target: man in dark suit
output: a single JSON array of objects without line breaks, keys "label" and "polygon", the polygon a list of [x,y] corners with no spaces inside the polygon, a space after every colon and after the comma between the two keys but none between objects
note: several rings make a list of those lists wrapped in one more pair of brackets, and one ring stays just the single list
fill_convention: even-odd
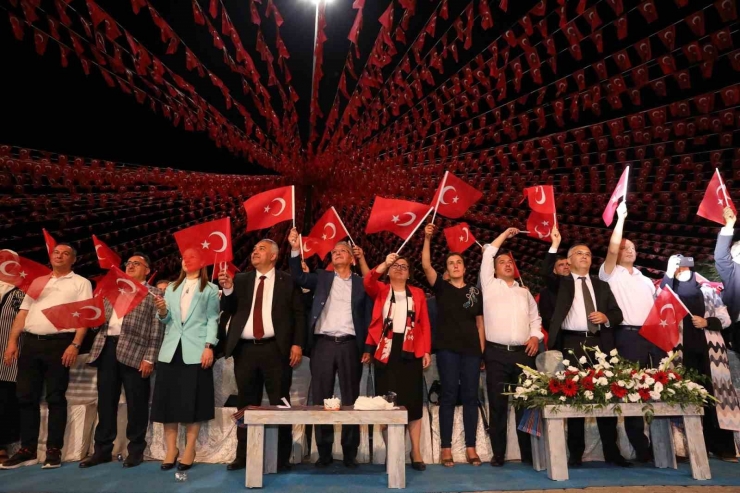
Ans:
[{"label": "man in dark suit", "polygon": [[[305,320],[301,292],[288,273],[275,270],[279,249],[274,241],[265,239],[256,244],[251,255],[251,262],[255,270],[247,273],[239,273],[233,278],[225,271],[219,272],[219,283],[223,289],[221,304],[222,311],[231,315],[225,348],[225,357],[234,356],[235,374],[238,390],[238,408],[261,404],[263,381],[271,405],[280,405],[282,397],[288,400],[293,368],[301,361],[304,342]],[[279,426],[278,447],[278,469],[288,469],[292,442],[291,425]],[[227,466],[227,470],[243,469],[246,465],[246,428],[239,428],[237,432],[238,442],[236,459]]]},{"label": "man in dark suit", "polygon": [[[550,321],[554,312],[556,299],[556,293],[547,285],[545,285],[540,292],[539,300],[538,304],[539,312],[542,318],[542,324],[545,331],[549,331]],[[570,267],[567,259],[563,256],[557,254],[555,265],[552,271],[552,274],[560,276],[570,276]]]},{"label": "man in dark suit", "polygon": [[[117,433],[117,416],[119,399],[122,385],[125,392],[127,407],[127,421],[128,455],[123,463],[124,468],[134,467],[141,464],[146,443],[145,438],[149,420],[150,376],[153,370],[164,335],[164,326],[158,319],[153,296],[148,296],[132,311],[121,319],[116,315],[109,303],[105,303],[108,322],[101,326],[96,336],[87,363],[97,367],[98,411],[99,421],[95,430],[95,445],[93,455],[82,461],[78,467],[87,468],[111,461],[114,443]],[[134,253],[125,264],[128,275],[145,286],[152,295],[162,295],[162,291],[145,283],[150,271],[149,257],[142,253]]]},{"label": "man in dark suit", "polygon": [[[308,346],[311,358],[312,392],[312,404],[323,405],[323,400],[334,396],[335,374],[339,375],[342,405],[351,407],[359,395],[359,389],[362,372],[361,358],[372,313],[372,301],[365,292],[362,278],[351,271],[354,256],[358,258],[363,274],[369,270],[360,247],[351,248],[347,242],[339,241],[331,251],[333,273],[319,268],[316,273],[306,273],[301,269],[300,240],[297,231],[294,227],[288,238],[292,251],[290,262],[291,274],[300,287],[313,290],[314,294],[309,321]],[[357,468],[356,456],[360,441],[359,425],[344,425],[342,429],[343,462],[346,467]],[[322,468],[332,463],[332,447],[334,439],[333,425],[325,425],[314,428],[319,456],[316,466]]]},{"label": "man in dark suit", "polygon": [[[543,262],[542,273],[549,287],[556,296],[554,308],[549,327],[548,349],[560,349],[567,360],[578,360],[587,354],[583,346],[598,347],[606,354],[615,348],[614,337],[614,330],[622,321],[623,315],[608,284],[589,274],[592,259],[591,250],[584,244],[575,244],[569,250],[567,256],[571,272],[571,276],[560,276],[553,273],[561,238],[558,228],[554,227],[551,233],[552,245]],[[617,446],[617,418],[597,418],[597,424],[601,438],[605,461],[629,468],[632,464],[623,458]],[[570,454],[569,466],[580,466],[585,448],[584,418],[570,418],[568,422],[568,446]]]}]

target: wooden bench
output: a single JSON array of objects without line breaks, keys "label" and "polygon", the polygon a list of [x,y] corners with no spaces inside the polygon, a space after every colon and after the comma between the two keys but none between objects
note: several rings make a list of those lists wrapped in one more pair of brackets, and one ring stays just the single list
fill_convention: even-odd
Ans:
[{"label": "wooden bench", "polygon": [[[613,406],[588,410],[578,410],[569,406],[547,406],[542,410],[543,432],[541,437],[532,436],[533,466],[536,471],[546,470],[550,480],[561,481],[569,479],[565,433],[565,419],[570,418],[600,417],[635,416],[642,417],[644,404],[639,403],[619,404],[621,413],[615,411]],[[697,480],[712,479],[703,435],[701,417],[704,413],[703,408],[691,406],[684,408],[663,403],[653,403],[654,417],[650,425],[650,430],[655,466],[659,468],[677,468],[670,417],[683,417],[692,477]]]},{"label": "wooden bench", "polygon": [[405,426],[408,422],[407,412],[405,408],[394,410],[358,411],[349,406],[337,411],[329,411],[320,406],[301,406],[285,409],[274,406],[265,406],[245,409],[243,417],[244,424],[247,428],[247,449],[246,488],[258,488],[263,486],[263,473],[277,473],[277,442],[278,436],[277,425],[309,424],[316,425],[388,425],[387,464],[388,488],[405,488]]}]

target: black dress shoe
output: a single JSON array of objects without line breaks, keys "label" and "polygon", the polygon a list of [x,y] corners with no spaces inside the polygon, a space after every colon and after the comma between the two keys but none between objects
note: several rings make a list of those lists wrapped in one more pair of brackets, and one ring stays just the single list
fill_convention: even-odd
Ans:
[{"label": "black dress shoe", "polygon": [[570,458],[568,462],[568,466],[571,467],[581,467],[583,463],[581,458]]},{"label": "black dress shoe", "polygon": [[134,455],[130,455],[124,460],[123,464],[123,468],[131,468],[135,467],[139,465],[143,462],[143,456],[136,454]]},{"label": "black dress shoe", "polygon": [[290,462],[285,462],[287,463],[278,464],[277,469],[278,472],[286,472],[291,471],[293,466]]},{"label": "black dress shoe", "polygon": [[236,459],[226,466],[227,471],[231,471],[245,469],[246,467],[246,458],[242,458],[238,457]]},{"label": "black dress shoe", "polygon": [[174,468],[177,462],[177,459],[179,455],[179,449],[178,452],[175,457],[174,462],[170,463],[165,463],[163,462],[160,467],[161,470],[166,471],[170,470]]},{"label": "black dress shoe", "polygon": [[316,469],[317,468],[322,469],[327,467],[333,463],[333,457],[329,456],[328,458],[322,458],[320,457],[315,464]]},{"label": "black dress shoe", "polygon": [[621,467],[628,468],[633,467],[633,463],[630,462],[625,459],[621,456],[618,457],[607,461],[605,462],[616,465]]},{"label": "black dress shoe", "polygon": [[344,458],[343,460],[344,466],[350,469],[355,469],[358,467],[358,463],[355,458]]},{"label": "black dress shoe", "polygon": [[500,457],[493,457],[490,462],[491,467],[503,467],[505,463],[504,458]]},{"label": "black dress shoe", "polygon": [[636,459],[639,462],[644,464],[652,462],[654,462],[654,456],[652,451],[648,449],[648,451],[638,455]]},{"label": "black dress shoe", "polygon": [[88,468],[96,466],[105,463],[111,462],[112,458],[111,456],[104,457],[95,455],[93,455],[79,463],[79,468]]},{"label": "black dress shoe", "polygon": [[426,466],[424,462],[422,461],[417,462],[413,461],[413,455],[410,455],[411,465],[414,470],[420,471],[424,471],[426,470]]}]

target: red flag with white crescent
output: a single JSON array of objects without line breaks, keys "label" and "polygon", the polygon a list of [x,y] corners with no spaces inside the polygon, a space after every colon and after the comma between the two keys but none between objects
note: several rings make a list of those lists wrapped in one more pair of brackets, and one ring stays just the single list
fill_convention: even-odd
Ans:
[{"label": "red flag with white crescent", "polygon": [[174,233],[174,237],[184,260],[199,263],[200,267],[211,265],[221,262],[233,260],[233,255],[231,231],[231,222],[229,216],[221,219],[215,220],[189,227]]},{"label": "red flag with white crescent", "polygon": [[302,250],[304,259],[309,258],[314,255],[318,255],[323,260],[330,251],[331,251],[335,243],[328,241],[324,241],[319,238],[317,238],[310,236],[301,236]]},{"label": "red flag with white crescent", "polygon": [[428,205],[404,200],[392,199],[388,199],[376,196],[368,221],[365,232],[369,234],[385,231],[391,232],[405,240],[409,237],[416,228],[420,222],[431,209]]},{"label": "red flag with white crescent", "polygon": [[679,323],[689,312],[670,287],[666,286],[660,293],[655,300],[654,305],[649,314],[642,327],[638,333],[646,339],[667,352],[673,350],[679,342]]},{"label": "red flag with white crescent", "polygon": [[621,199],[626,201],[629,171],[629,166],[627,166],[623,172],[618,183],[617,184],[603,213],[602,217],[606,225],[609,226],[613,223],[614,214],[618,206]]},{"label": "red flag with white crescent", "polygon": [[51,257],[53,251],[56,246],[57,243],[55,239],[50,235],[46,229],[42,229],[48,255]]},{"label": "red flag with white crescent", "polygon": [[90,299],[57,305],[41,311],[57,330],[98,327],[106,322],[104,302],[102,297],[94,297]]},{"label": "red flag with white crescent", "polygon": [[552,185],[540,185],[532,187],[526,188],[523,191],[528,201],[530,208],[534,211],[544,214],[555,214],[556,210],[554,195],[554,190]]},{"label": "red flag with white crescent", "polygon": [[469,247],[476,242],[476,239],[470,231],[470,228],[468,224],[463,222],[451,227],[443,229],[443,232],[447,241],[450,251],[460,253],[464,252]]},{"label": "red flag with white crescent", "polygon": [[143,284],[138,282],[123,272],[116,266],[112,266],[104,277],[99,282],[94,292],[94,296],[102,295],[110,302],[119,318],[122,318],[133,310],[145,299],[149,292]]},{"label": "red flag with white crescent", "polygon": [[4,249],[0,251],[0,280],[18,288],[35,300],[40,295],[51,276],[51,270],[47,267],[31,260],[20,256],[10,250]]},{"label": "red flag with white crescent", "polygon": [[438,214],[450,218],[458,218],[464,215],[472,205],[478,201],[484,195],[479,191],[451,173],[446,172],[444,177],[434,197],[431,205],[435,207]]},{"label": "red flag with white crescent", "polygon": [[308,236],[323,241],[331,243],[332,247],[339,241],[349,236],[349,232],[345,228],[335,209],[331,207],[324,213],[311,230]]},{"label": "red flag with white crescent", "polygon": [[532,211],[529,216],[527,222],[528,236],[545,241],[550,241],[551,230],[554,224],[554,219],[552,214],[543,214],[536,211]]},{"label": "red flag with white crescent", "polygon": [[92,235],[93,242],[95,247],[95,251],[101,268],[106,270],[111,268],[113,266],[120,266],[122,261],[120,257],[111,249],[94,235]]},{"label": "red flag with white crescent", "polygon": [[295,207],[294,200],[294,186],[288,186],[271,190],[254,195],[244,202],[243,206],[246,212],[247,218],[247,232],[257,230],[265,229],[270,227],[283,221],[294,220],[294,211]]},{"label": "red flag with white crescent", "polygon": [[737,214],[737,211],[731,199],[725,184],[720,175],[717,169],[711,179],[705,192],[702,202],[700,203],[697,215],[718,223],[724,225],[726,222],[723,216],[723,211],[725,207],[731,207],[734,213]]}]

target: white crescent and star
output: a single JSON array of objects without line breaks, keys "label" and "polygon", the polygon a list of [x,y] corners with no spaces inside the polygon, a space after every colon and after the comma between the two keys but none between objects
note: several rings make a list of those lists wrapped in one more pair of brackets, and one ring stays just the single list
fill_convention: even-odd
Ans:
[{"label": "white crescent and star", "polygon": [[469,240],[469,230],[467,227],[463,227],[462,230],[465,234],[466,236],[464,240],[460,239],[463,241],[468,242]]},{"label": "white crescent and star", "polygon": [[[95,314],[93,317],[82,317],[88,320],[94,320],[100,317],[100,316],[102,312],[100,308],[93,306],[84,306],[79,309],[82,310],[86,309],[93,310]],[[80,317],[81,314],[78,312],[74,312],[72,315],[75,317]]]},{"label": "white crescent and star", "polygon": [[325,231],[327,227],[331,229],[332,233],[330,237],[325,234],[322,235],[322,239],[326,240],[329,239],[334,239],[336,235],[336,226],[331,221],[324,226]]},{"label": "white crescent and star", "polygon": [[[225,234],[219,231],[214,231],[208,235],[208,239],[209,238],[214,235],[218,236],[222,241],[222,245],[220,249],[215,249],[214,252],[216,253],[220,253],[225,251],[228,243],[227,239],[225,236]],[[210,244],[205,240],[202,245],[203,249],[208,249]]]},{"label": "white crescent and star", "polygon": [[309,246],[310,242],[308,241],[304,241],[304,245],[303,246],[304,252],[308,252],[312,250],[311,249]]},{"label": "white crescent and star", "polygon": [[[415,222],[416,218],[416,214],[411,212],[404,212],[401,216],[405,215],[409,215],[410,219],[406,222],[402,223],[398,223],[398,226],[408,226]],[[393,218],[397,217],[399,216],[393,216],[395,217]]]},{"label": "white crescent and star", "polygon": [[17,275],[11,274],[6,271],[6,265],[10,264],[14,264],[19,266],[20,268],[20,263],[14,260],[7,260],[9,261],[2,262],[0,265],[0,273],[1,273],[6,276],[13,277],[17,277]]},{"label": "white crescent and star", "polygon": [[[456,190],[454,186],[445,186],[442,190],[440,197],[440,203],[444,205],[449,205],[449,203],[445,201],[445,195],[446,191],[450,190],[454,190],[456,193]],[[459,199],[460,198],[456,196],[452,198],[453,202],[453,203],[457,203]]]},{"label": "white crescent and star", "polygon": [[[670,308],[670,309],[673,313],[675,319],[675,310],[672,304],[666,304],[661,307],[661,308],[658,315],[662,317],[663,313],[666,308]],[[667,326],[667,316],[666,319],[661,319],[660,325],[664,327]]]},{"label": "white crescent and star", "polygon": [[116,281],[117,284],[121,282],[131,287],[131,291],[127,291],[127,290],[123,288],[119,288],[119,292],[122,294],[134,294],[136,291],[136,287],[132,281],[127,279],[119,278],[117,278]]},{"label": "white crescent and star", "polygon": [[96,254],[99,260],[103,260],[106,258],[99,254],[98,249],[103,245],[99,245],[99,244],[95,246],[95,248]]},{"label": "white crescent and star", "polygon": [[[271,201],[272,202],[279,202],[281,206],[280,210],[276,213],[271,215],[278,217],[276,216],[280,216],[283,212],[286,206],[286,202],[284,199],[280,198],[276,198]],[[269,207],[268,205],[265,212],[269,212]]]},{"label": "white crescent and star", "polygon": [[[535,233],[537,233],[540,239],[550,236],[551,232],[551,228],[548,227],[547,232],[543,233],[538,230],[539,225],[536,225],[534,229]],[[542,224],[544,226],[548,226],[548,221],[543,221]]]},{"label": "white crescent and star", "polygon": [[536,186],[538,187],[535,187],[536,194],[538,189],[541,195],[541,201],[539,198],[535,198],[535,202],[538,204],[544,204],[546,200],[545,192],[544,191],[544,187],[540,186]]}]

